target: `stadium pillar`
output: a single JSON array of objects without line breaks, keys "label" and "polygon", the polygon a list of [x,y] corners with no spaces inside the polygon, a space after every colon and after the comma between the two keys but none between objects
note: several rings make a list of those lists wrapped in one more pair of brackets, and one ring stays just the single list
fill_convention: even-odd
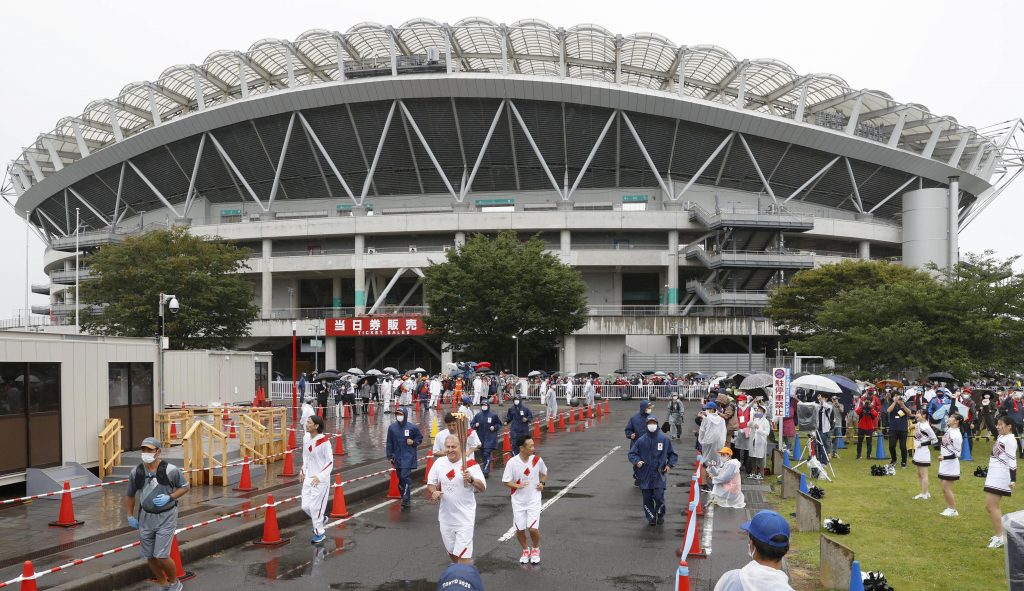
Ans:
[{"label": "stadium pillar", "polygon": [[465,243],[466,237],[465,232],[456,232],[454,238],[456,247],[462,247]]},{"label": "stadium pillar", "polygon": [[261,318],[266,319],[271,318],[273,306],[273,281],[271,269],[272,243],[272,239],[263,239],[262,244],[261,296]]},{"label": "stadium pillar", "polygon": [[562,356],[562,372],[574,373],[577,371],[576,352],[576,339],[575,335],[564,335],[563,339]]},{"label": "stadium pillar", "polygon": [[700,335],[688,335],[687,340],[687,352],[692,355],[696,354],[700,354]]},{"label": "stadium pillar", "polygon": [[354,315],[361,315],[365,313],[366,296],[365,287],[366,280],[363,260],[365,243],[365,236],[357,233],[354,237],[354,250],[355,254],[354,269],[355,278],[354,297]]},{"label": "stadium pillar", "polygon": [[560,231],[560,255],[563,263],[568,263],[570,259],[571,247],[571,232],[567,228]]},{"label": "stadium pillar", "polygon": [[862,260],[868,260],[871,258],[870,251],[870,241],[864,240],[859,242],[858,249],[859,258]]},{"label": "stadium pillar", "polygon": [[669,314],[675,314],[678,310],[678,283],[679,279],[678,274],[678,254],[679,230],[670,230],[668,233],[667,280],[666,303]]}]

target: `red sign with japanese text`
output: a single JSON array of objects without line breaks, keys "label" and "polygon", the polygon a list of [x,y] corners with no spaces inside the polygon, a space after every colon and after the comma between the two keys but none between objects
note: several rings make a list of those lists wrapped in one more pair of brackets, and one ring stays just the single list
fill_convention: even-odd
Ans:
[{"label": "red sign with japanese text", "polygon": [[328,319],[326,323],[326,336],[419,336],[427,334],[421,315],[388,315],[386,316],[365,316]]}]

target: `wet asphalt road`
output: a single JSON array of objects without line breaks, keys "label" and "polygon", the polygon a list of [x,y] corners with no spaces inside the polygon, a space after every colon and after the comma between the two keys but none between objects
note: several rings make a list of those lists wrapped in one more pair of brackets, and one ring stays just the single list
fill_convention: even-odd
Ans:
[{"label": "wet asphalt road", "polygon": [[[665,525],[650,528],[643,517],[640,492],[632,484],[623,429],[635,403],[612,402],[613,415],[576,426],[573,431],[542,435],[537,448],[550,470],[545,502],[559,493],[586,470],[593,469],[541,515],[542,564],[522,567],[518,562],[520,549],[515,539],[499,541],[512,525],[508,489],[500,484],[501,465],[493,467],[487,491],[478,495],[475,536],[475,559],[487,589],[566,589],[574,586],[592,590],[639,591],[673,588],[676,563],[673,551],[680,546],[685,523],[678,511],[685,506],[694,457],[692,435],[676,443],[681,463],[671,472],[667,491],[668,517]],[[308,524],[281,531],[292,543],[276,548],[240,546],[186,566],[199,576],[185,583],[187,589],[238,589],[435,590],[437,577],[449,563],[439,536],[436,505],[426,501],[424,490],[417,490],[411,509],[402,510],[397,503],[376,498],[347,506],[356,518],[328,529],[326,542],[319,546],[310,545]],[[129,589],[151,589],[153,584],[138,584]]]}]

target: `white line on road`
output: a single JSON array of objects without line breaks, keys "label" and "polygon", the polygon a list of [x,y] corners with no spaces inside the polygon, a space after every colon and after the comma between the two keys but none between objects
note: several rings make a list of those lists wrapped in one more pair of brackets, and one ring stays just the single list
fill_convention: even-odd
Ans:
[{"label": "white line on road", "polygon": [[[347,518],[342,518],[324,525],[325,529],[333,527],[347,522],[363,515],[377,510],[399,501],[399,499],[390,499],[352,515]],[[415,495],[426,488],[425,485],[411,491],[410,495]]]},{"label": "white line on road", "polygon": [[[603,456],[590,466],[554,496],[542,505],[540,512],[545,510],[567,493],[586,477],[592,471],[614,453],[622,447],[616,445],[613,449]],[[499,544],[512,538],[515,534],[515,527],[511,527],[503,536],[498,539]]]}]

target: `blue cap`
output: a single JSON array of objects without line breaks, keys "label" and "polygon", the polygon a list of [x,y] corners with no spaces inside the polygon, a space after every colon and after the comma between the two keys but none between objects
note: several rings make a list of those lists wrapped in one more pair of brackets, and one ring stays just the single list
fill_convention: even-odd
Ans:
[{"label": "blue cap", "polygon": [[149,447],[153,449],[161,449],[162,445],[160,441],[153,437],[146,437],[141,443],[140,447]]},{"label": "blue cap", "polygon": [[483,583],[478,570],[474,565],[457,563],[449,566],[442,574],[438,581],[436,591],[484,591]]},{"label": "blue cap", "polygon": [[646,422],[648,423],[652,421],[656,423],[658,423],[659,422],[656,416],[652,414],[651,415],[647,415]]},{"label": "blue cap", "polygon": [[468,406],[471,405],[471,401],[472,399],[468,396],[464,396],[462,399],[462,403]]},{"label": "blue cap", "polygon": [[718,407],[716,403],[712,401],[705,404],[703,408],[705,409],[712,410],[712,409],[717,410]]},{"label": "blue cap", "polygon": [[741,529],[748,532],[753,538],[769,546],[776,548],[784,548],[788,546],[790,539],[790,528],[786,519],[778,513],[770,510],[761,510],[752,519],[741,524]]}]

